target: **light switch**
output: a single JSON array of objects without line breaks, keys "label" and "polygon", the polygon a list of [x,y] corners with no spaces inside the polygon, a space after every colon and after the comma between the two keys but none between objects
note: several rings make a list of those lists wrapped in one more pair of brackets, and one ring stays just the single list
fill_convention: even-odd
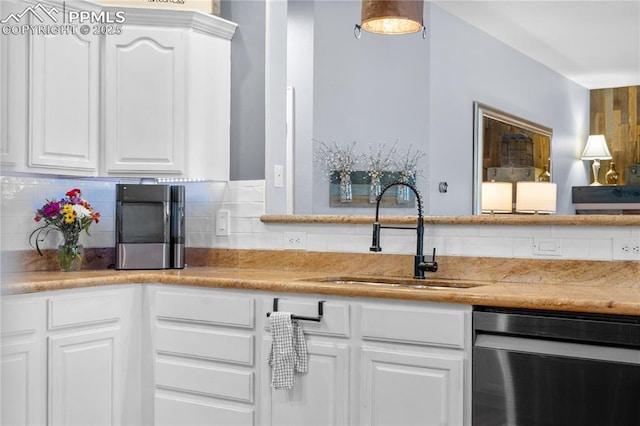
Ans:
[{"label": "light switch", "polygon": [[274,168],[274,187],[277,188],[283,188],[284,186],[284,169],[282,165],[275,165]]},{"label": "light switch", "polygon": [[552,256],[558,256],[562,255],[562,241],[558,239],[535,239],[533,246],[533,255]]},{"label": "light switch", "polygon": [[215,232],[217,236],[229,236],[229,221],[230,223],[229,214],[229,210],[222,209],[217,211],[216,216],[216,221],[215,226],[216,232]]}]

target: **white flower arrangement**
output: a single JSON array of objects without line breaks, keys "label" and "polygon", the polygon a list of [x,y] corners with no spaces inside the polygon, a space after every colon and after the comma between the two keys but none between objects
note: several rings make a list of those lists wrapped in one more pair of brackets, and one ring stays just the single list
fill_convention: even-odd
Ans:
[{"label": "white flower arrangement", "polygon": [[318,144],[314,157],[315,162],[319,164],[330,177],[334,172],[338,172],[341,176],[348,175],[356,170],[357,165],[362,161],[362,156],[355,152],[356,141],[346,146],[340,145],[335,141],[330,145],[321,141],[316,141]]},{"label": "white flower arrangement", "polygon": [[367,167],[367,172],[372,179],[372,181],[378,181],[386,172],[390,172],[394,164],[394,160],[397,150],[397,140],[390,149],[385,153],[385,144],[378,145],[378,147],[375,152],[370,144],[368,156],[366,159]]},{"label": "white flower arrangement", "polygon": [[418,167],[419,161],[426,155],[422,150],[416,149],[413,153],[411,144],[406,151],[407,152],[402,153],[396,161],[396,168],[400,173],[403,179],[408,181],[411,177],[415,178],[421,171]]}]

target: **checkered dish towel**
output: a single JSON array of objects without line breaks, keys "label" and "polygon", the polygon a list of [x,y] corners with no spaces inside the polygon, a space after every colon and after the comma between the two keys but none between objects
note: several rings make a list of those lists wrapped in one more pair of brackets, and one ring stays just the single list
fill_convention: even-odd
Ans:
[{"label": "checkered dish towel", "polygon": [[295,377],[296,372],[300,373],[308,371],[308,356],[306,344],[302,328],[299,324],[297,320],[292,320],[290,312],[272,312],[270,316],[270,322],[272,338],[272,344],[270,349],[268,362],[272,369],[272,379],[271,386],[276,389],[292,389],[294,385]]}]

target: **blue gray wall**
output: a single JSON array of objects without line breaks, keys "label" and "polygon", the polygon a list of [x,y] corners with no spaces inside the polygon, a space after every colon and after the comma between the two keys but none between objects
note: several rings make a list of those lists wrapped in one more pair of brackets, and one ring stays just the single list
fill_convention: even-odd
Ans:
[{"label": "blue gray wall", "polygon": [[265,32],[265,1],[247,0],[222,0],[221,5],[221,17],[239,24],[231,43],[231,127],[230,176],[231,180],[249,180],[264,179],[265,171]]},{"label": "blue gray wall", "polygon": [[[552,151],[554,180],[559,185],[558,214],[572,213],[570,186],[587,184],[588,175],[578,156],[588,132],[589,110],[589,91],[428,2],[425,3],[426,41],[417,34],[402,36],[382,36],[364,33],[359,41],[353,37],[353,25],[359,21],[360,1],[323,1],[307,6],[306,16],[311,12],[314,18],[312,27],[313,41],[303,58],[291,55],[291,40],[287,63],[302,61],[304,66],[313,61],[312,72],[289,75],[288,85],[310,87],[311,102],[296,91],[296,186],[295,214],[369,214],[371,209],[329,208],[329,185],[321,169],[311,163],[312,139],[349,143],[356,140],[365,153],[368,146],[399,141],[399,146],[413,145],[428,153],[422,165],[424,173],[418,184],[426,203],[426,213],[432,215],[467,215],[472,213],[473,181],[473,102],[478,101],[552,128],[554,132]],[[283,213],[283,199],[275,189],[270,189],[267,172],[267,212]],[[284,160],[275,152],[267,157],[267,170]],[[445,194],[438,192],[438,184],[442,181],[449,183],[449,191]],[[267,146],[277,146],[278,141],[267,138]],[[298,126],[302,119],[306,134],[302,135]],[[388,213],[401,214],[413,213],[394,209]],[[289,19],[297,19],[297,13],[289,13]]]},{"label": "blue gray wall", "polygon": [[[232,47],[232,179],[266,179],[266,209],[268,213],[285,213],[286,198],[284,189],[273,188],[273,166],[285,163],[286,115],[285,91],[287,86],[295,87],[295,214],[336,214],[369,213],[368,209],[335,209],[328,206],[328,183],[320,169],[312,164],[312,139],[347,142],[356,140],[364,151],[371,144],[400,142],[401,147],[410,144],[428,153],[423,163],[424,176],[418,184],[427,203],[426,212],[432,215],[466,215],[472,213],[472,122],[472,104],[478,101],[552,128],[554,132],[552,149],[554,180],[558,185],[558,214],[572,213],[570,186],[588,184],[588,171],[577,156],[588,134],[589,118],[589,91],[451,15],[430,2],[425,2],[426,41],[418,35],[387,37],[364,33],[360,41],[353,38],[353,25],[359,21],[360,1],[305,0],[269,1],[223,0],[223,16],[240,23]],[[449,182],[449,190],[445,195],[438,192],[439,181]]]},{"label": "blue gray wall", "polygon": [[[430,63],[431,75],[430,159],[429,170],[431,185],[428,189],[430,196],[429,215],[464,215],[472,213],[472,124],[472,103],[478,101],[553,129],[552,148],[553,181],[558,184],[557,214],[574,214],[571,202],[571,186],[588,184],[588,174],[579,156],[589,132],[589,90],[573,82],[433,5],[431,9],[430,34],[432,45]],[[440,194],[434,186],[439,181],[448,181],[449,188],[448,194]]]}]

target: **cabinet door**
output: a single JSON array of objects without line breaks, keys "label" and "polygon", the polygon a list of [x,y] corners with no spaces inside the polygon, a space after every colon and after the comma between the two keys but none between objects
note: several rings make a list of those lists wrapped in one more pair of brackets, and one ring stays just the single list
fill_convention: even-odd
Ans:
[{"label": "cabinet door", "polygon": [[361,420],[364,425],[461,425],[463,421],[463,356],[434,354],[418,352],[406,352],[390,349],[374,348],[363,348],[361,355],[362,365]]},{"label": "cabinet door", "polygon": [[48,352],[49,366],[49,381],[48,402],[50,423],[57,425],[111,425],[120,423],[120,402],[121,387],[119,381],[119,373],[122,363],[119,345],[119,327],[112,327],[99,330],[79,331],[63,335],[56,335],[49,338]]},{"label": "cabinet door", "polygon": [[190,176],[225,181],[229,180],[230,162],[230,44],[228,40],[195,31],[189,31],[189,51],[188,55],[189,73],[187,88],[188,110],[187,124],[189,129],[185,162]]},{"label": "cabinet door", "polygon": [[38,343],[34,340],[22,341],[3,338],[2,348],[1,369],[2,378],[1,383],[2,407],[0,423],[4,425],[38,425],[44,423],[44,415],[43,404],[40,404],[40,389],[44,389],[45,385],[44,376],[39,364],[40,356]]},{"label": "cabinet door", "polygon": [[[295,386],[290,390],[278,390],[271,388],[271,370],[268,365],[263,368],[262,384],[264,399],[261,414],[260,424],[275,425],[292,425],[296,426],[313,425],[349,425],[349,347],[345,344],[326,341],[318,341],[309,339],[307,343],[309,358],[309,367],[307,373],[296,373]],[[262,359],[266,362],[268,351],[271,345],[271,339],[264,339],[265,354]]]},{"label": "cabinet door", "polygon": [[[9,37],[6,35],[0,33],[0,164],[12,164],[12,160],[10,150],[9,141],[7,133],[8,123],[8,109],[9,105],[8,98],[7,82],[8,76],[8,69],[7,65],[9,61],[8,47]],[[0,16],[4,16],[5,9],[0,2]]]},{"label": "cabinet door", "polygon": [[185,54],[183,29],[147,28],[126,26],[120,36],[106,36],[105,92],[106,122],[105,128],[106,140],[106,167],[108,173],[125,172],[129,173],[140,172],[169,173],[178,174],[184,172],[185,116]]},{"label": "cabinet door", "polygon": [[81,171],[77,174],[93,175],[97,173],[97,156],[99,139],[99,37],[91,34],[83,35],[79,31],[75,34],[35,35],[30,37],[29,48],[30,55],[29,66],[29,167]]},{"label": "cabinet door", "polygon": [[0,425],[40,425],[45,423],[46,416],[45,401],[46,382],[44,373],[46,365],[43,334],[44,316],[44,306],[37,297],[3,296],[1,309],[2,313],[2,340],[0,369],[1,379],[1,408]]},{"label": "cabinet door", "polygon": [[[26,135],[27,119],[27,76],[28,72],[27,63],[27,35],[4,34],[0,31],[0,164],[3,170],[10,170],[23,171],[26,164],[25,149],[27,145]],[[0,1],[0,17],[7,17],[12,13],[17,14],[23,12],[25,5],[17,2]]]}]

